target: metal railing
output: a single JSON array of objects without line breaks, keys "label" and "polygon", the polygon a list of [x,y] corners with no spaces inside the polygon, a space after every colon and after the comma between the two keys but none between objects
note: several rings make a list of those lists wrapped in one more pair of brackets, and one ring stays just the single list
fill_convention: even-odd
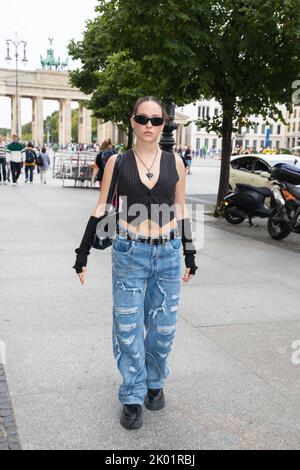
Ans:
[{"label": "metal railing", "polygon": [[53,172],[52,174],[53,178],[60,179],[62,180],[62,184],[64,187],[69,180],[74,182],[74,187],[92,187],[91,183],[95,160],[96,156],[96,152],[58,152],[54,154],[53,163]]}]

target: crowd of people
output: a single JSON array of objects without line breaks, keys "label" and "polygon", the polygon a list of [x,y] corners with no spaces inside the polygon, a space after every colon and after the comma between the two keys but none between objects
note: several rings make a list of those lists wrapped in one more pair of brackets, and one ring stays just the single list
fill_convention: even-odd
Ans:
[{"label": "crowd of people", "polygon": [[[11,142],[7,143],[6,138],[0,135],[0,184],[6,185],[10,182],[13,186],[17,186],[23,167],[25,176],[24,182],[33,184],[35,173],[39,174],[41,183],[47,184],[46,176],[50,165],[50,158],[46,147],[35,147],[30,141],[26,146],[19,142],[18,138],[14,135]],[[92,177],[92,185],[98,184],[100,189],[104,172],[105,165],[111,156],[117,153],[122,145],[113,145],[111,139],[106,139],[100,146],[98,143],[92,144],[81,144],[72,142],[65,146],[58,146],[61,150],[78,152],[85,151],[98,152],[95,159]],[[176,146],[174,150],[182,158],[186,171],[186,175],[192,175],[191,169],[193,159],[198,157],[202,158],[211,157],[219,154],[219,151],[214,147],[210,149],[206,148],[195,150],[190,146]],[[244,150],[237,146],[234,150],[235,153],[251,153],[251,149]],[[48,148],[51,149],[51,143]]]},{"label": "crowd of people", "polygon": [[206,146],[204,146],[196,150],[191,148],[191,146],[176,146],[175,148],[175,152],[183,158],[185,164],[185,161],[186,157],[185,156],[187,152],[188,159],[187,157],[188,161],[191,154],[191,159],[196,158],[204,158],[202,159],[211,158],[220,158],[221,154],[221,149],[216,146],[217,145],[213,145],[210,148]]},{"label": "crowd of people", "polygon": [[[101,190],[101,185],[105,166],[109,158],[113,155],[117,153],[123,145],[117,146],[113,146],[111,139],[107,139],[101,144],[99,153],[98,153],[94,163],[94,168],[92,178],[92,184],[98,183]],[[175,151],[182,159],[186,170],[186,174],[191,175],[192,160],[195,156],[195,153],[192,149],[190,145],[186,147],[176,147]]]},{"label": "crowd of people", "polygon": [[263,154],[290,153],[289,149],[272,148],[269,146],[261,146],[259,149],[251,147],[247,147],[245,148],[241,145],[236,145],[234,149],[233,150],[232,155],[242,155]]},{"label": "crowd of people", "polygon": [[244,148],[242,145],[238,145],[238,143],[234,148],[232,154],[233,155],[244,155],[256,153],[263,153],[264,147],[262,147],[258,150],[257,150],[252,147],[248,147]]},{"label": "crowd of people", "polygon": [[38,147],[34,148],[34,145],[30,141],[26,146],[20,142],[17,136],[13,134],[11,142],[7,143],[6,138],[0,135],[0,185],[5,185],[10,184],[13,186],[17,186],[23,167],[24,169],[24,183],[28,183],[33,184],[34,180],[34,176],[36,172],[39,174],[40,183],[47,184],[47,172],[51,164],[48,152],[45,146],[41,148]]}]

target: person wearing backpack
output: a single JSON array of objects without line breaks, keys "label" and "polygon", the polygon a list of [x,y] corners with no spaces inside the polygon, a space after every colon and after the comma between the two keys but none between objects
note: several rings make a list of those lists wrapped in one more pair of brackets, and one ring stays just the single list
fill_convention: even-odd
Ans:
[{"label": "person wearing backpack", "polygon": [[31,142],[29,142],[25,150],[25,183],[27,183],[30,179],[30,184],[33,184],[33,178],[34,170],[37,160],[37,156],[35,151]]}]

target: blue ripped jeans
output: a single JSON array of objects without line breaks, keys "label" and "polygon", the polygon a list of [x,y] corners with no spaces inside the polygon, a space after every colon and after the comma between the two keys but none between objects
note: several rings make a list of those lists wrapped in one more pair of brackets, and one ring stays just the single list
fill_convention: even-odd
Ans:
[{"label": "blue ripped jeans", "polygon": [[175,334],[180,295],[182,267],[181,240],[177,238],[160,245],[143,243],[138,240],[129,240],[117,233],[112,246],[113,321],[113,350],[118,368],[123,378],[123,382],[119,390],[119,399],[122,404],[143,404],[148,389],[158,389],[163,388],[164,382],[170,371],[167,363],[167,359],[172,347]]}]

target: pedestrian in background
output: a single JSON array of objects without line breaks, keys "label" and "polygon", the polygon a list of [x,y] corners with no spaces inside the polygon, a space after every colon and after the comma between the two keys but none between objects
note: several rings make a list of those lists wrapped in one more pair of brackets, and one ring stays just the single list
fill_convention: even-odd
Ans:
[{"label": "pedestrian in background", "polygon": [[[105,167],[108,161],[115,153],[115,149],[110,138],[108,139],[107,140],[107,149],[103,152],[102,159],[104,162],[104,167]],[[119,197],[117,191],[113,199],[112,204],[115,209],[118,209],[118,201]]]},{"label": "pedestrian in background", "polygon": [[105,150],[104,150],[102,155],[102,159],[104,163],[104,167],[106,165],[110,157],[114,155],[115,154],[114,149],[112,144],[111,139],[107,139],[107,146]]},{"label": "pedestrian in background", "polygon": [[7,177],[6,172],[6,142],[4,138],[2,137],[1,136],[0,143],[0,184],[2,184],[2,180],[3,178],[3,183],[4,185],[8,184],[6,182]]},{"label": "pedestrian in background", "polygon": [[18,142],[18,137],[15,135],[12,136],[12,141],[7,147],[7,152],[9,155],[10,163],[12,178],[12,182],[13,186],[16,186],[18,182],[19,177],[21,173],[23,162],[24,145]]},{"label": "pedestrian in background", "polygon": [[30,183],[33,184],[33,179],[34,171],[37,161],[37,156],[35,151],[31,142],[29,142],[25,150],[25,183],[27,183],[30,179]]},{"label": "pedestrian in background", "polygon": [[192,156],[191,146],[188,146],[185,152],[184,157],[185,165],[186,169],[186,173],[190,175],[191,174]]},{"label": "pedestrian in background", "polygon": [[11,171],[10,160],[9,153],[6,153],[6,178],[9,183],[11,182]]},{"label": "pedestrian in background", "polygon": [[42,149],[38,158],[37,157],[38,166],[39,164],[40,177],[40,181],[45,184],[47,183],[46,176],[47,176],[47,172],[51,163],[49,155],[48,155],[46,147],[42,147]]},{"label": "pedestrian in background", "polygon": [[40,154],[41,154],[41,151],[39,146],[36,147],[37,163],[37,173],[40,174],[40,167],[38,163]]},{"label": "pedestrian in background", "polygon": [[104,151],[108,149],[108,143],[106,139],[101,145],[100,150],[100,151],[96,157],[94,164],[94,168],[92,176],[92,183],[96,183],[98,180],[99,184],[99,188],[101,189],[102,178],[103,178],[105,164],[102,158],[103,154]]}]

